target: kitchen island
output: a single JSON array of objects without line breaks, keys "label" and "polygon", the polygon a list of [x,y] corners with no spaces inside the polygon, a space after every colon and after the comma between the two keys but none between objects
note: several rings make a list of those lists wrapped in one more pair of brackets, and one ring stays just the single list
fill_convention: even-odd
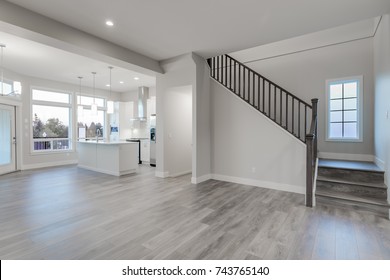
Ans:
[{"label": "kitchen island", "polygon": [[77,141],[78,161],[78,167],[115,176],[119,176],[137,172],[138,168],[138,147],[137,143],[122,141],[102,141],[91,140],[89,141]]}]

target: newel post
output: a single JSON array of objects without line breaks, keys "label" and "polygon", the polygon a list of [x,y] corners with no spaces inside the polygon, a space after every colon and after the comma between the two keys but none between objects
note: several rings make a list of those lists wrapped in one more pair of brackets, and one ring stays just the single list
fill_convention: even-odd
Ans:
[{"label": "newel post", "polygon": [[306,206],[308,207],[312,207],[313,197],[313,167],[312,163],[313,161],[313,138],[314,138],[312,134],[307,134],[306,137]]},{"label": "newel post", "polygon": [[318,140],[317,142],[318,137],[317,130],[318,125],[317,120],[317,116],[318,98],[313,98],[312,100],[311,98],[312,106],[312,120],[316,120],[316,122],[314,134],[315,134],[313,144],[313,157],[314,165],[317,158],[318,149],[317,144]]}]

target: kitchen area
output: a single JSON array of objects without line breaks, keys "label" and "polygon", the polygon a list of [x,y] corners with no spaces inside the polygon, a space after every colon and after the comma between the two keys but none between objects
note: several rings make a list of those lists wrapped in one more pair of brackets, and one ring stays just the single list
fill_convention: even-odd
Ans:
[{"label": "kitchen area", "polygon": [[[151,88],[144,86],[140,86],[137,91],[122,93],[121,100],[113,103],[113,112],[110,114],[106,114],[107,118],[105,120],[107,131],[100,127],[96,128],[96,138],[90,138],[80,139],[77,143],[77,147],[79,158],[78,167],[88,169],[94,171],[116,176],[120,176],[137,172],[140,164],[147,165],[152,167],[156,167],[156,101],[155,88]],[[79,135],[85,135],[85,127],[79,127]]]}]

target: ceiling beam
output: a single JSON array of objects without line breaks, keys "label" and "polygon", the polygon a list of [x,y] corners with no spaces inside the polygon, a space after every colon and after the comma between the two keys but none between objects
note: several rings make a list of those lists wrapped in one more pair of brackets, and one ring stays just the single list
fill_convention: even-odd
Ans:
[{"label": "ceiling beam", "polygon": [[30,40],[94,59],[98,60],[120,67],[145,74],[152,75],[156,73],[163,73],[163,69],[160,67],[159,62],[151,58],[107,41],[67,25],[3,0],[0,0],[0,30]]}]

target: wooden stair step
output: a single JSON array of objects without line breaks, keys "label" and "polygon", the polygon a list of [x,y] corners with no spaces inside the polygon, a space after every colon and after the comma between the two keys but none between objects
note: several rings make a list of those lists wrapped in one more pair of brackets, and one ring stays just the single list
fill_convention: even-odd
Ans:
[{"label": "wooden stair step", "polygon": [[386,188],[366,186],[359,184],[355,184],[348,182],[343,182],[337,181],[337,182],[325,180],[317,180],[316,185],[316,190],[320,191],[333,192],[337,193],[337,192],[360,196],[363,197],[369,197],[383,199],[387,199],[387,190]]},{"label": "wooden stair step", "polygon": [[366,182],[345,180],[336,178],[334,178],[330,176],[319,175],[317,178],[317,181],[329,182],[334,183],[345,184],[350,185],[354,185],[366,187],[375,188],[387,189],[386,185],[383,183],[378,183]]},{"label": "wooden stair step", "polygon": [[318,176],[330,178],[337,180],[352,182],[359,183],[357,182],[364,183],[375,183],[382,184],[384,181],[384,173],[375,171],[356,170],[350,169],[335,168],[325,167],[318,167]]},{"label": "wooden stair step", "polygon": [[375,163],[371,162],[355,161],[341,160],[319,159],[319,168],[341,169],[346,170],[358,171],[371,172],[384,173],[384,171],[379,168]]},{"label": "wooden stair step", "polygon": [[316,196],[320,196],[325,197],[354,202],[373,205],[381,206],[385,207],[390,208],[390,206],[387,201],[386,199],[371,198],[367,197],[362,197],[357,195],[353,195],[345,193],[337,192],[332,192],[321,190],[317,190],[316,192]]}]

